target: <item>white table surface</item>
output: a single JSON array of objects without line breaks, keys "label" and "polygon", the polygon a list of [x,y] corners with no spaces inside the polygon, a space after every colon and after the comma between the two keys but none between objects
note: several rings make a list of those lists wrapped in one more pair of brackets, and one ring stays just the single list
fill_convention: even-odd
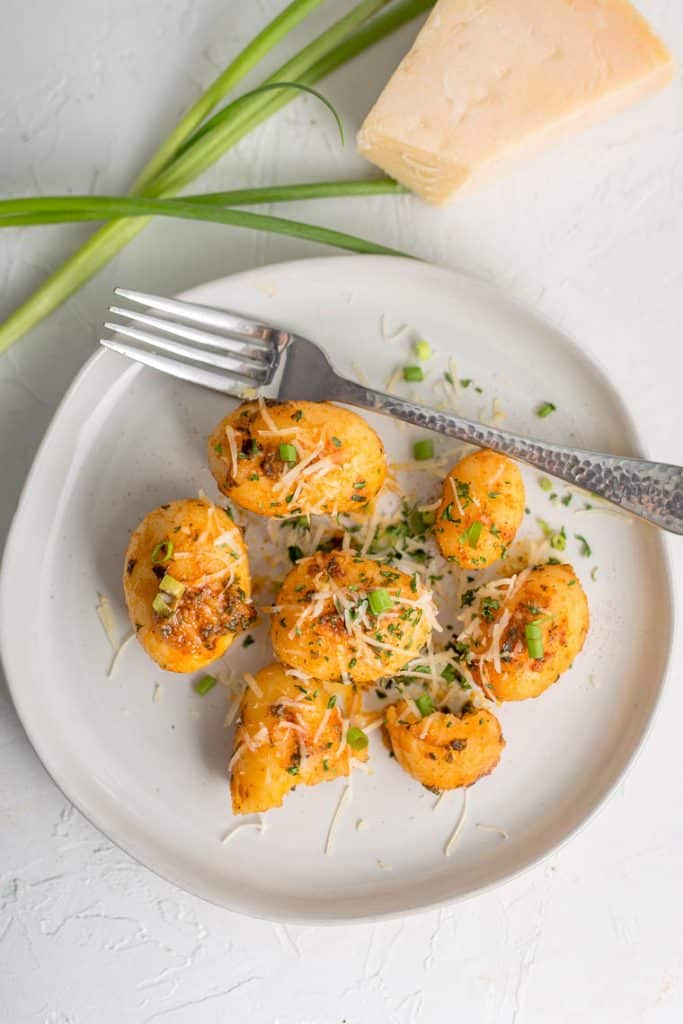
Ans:
[{"label": "white table surface", "polygon": [[[470,902],[403,921],[328,929],[270,925],[229,914],[177,890],[131,860],[85,821],[49,779],[29,746],[0,680],[0,1024],[123,1024],[158,1021],[180,1024],[241,1020],[287,1024],[403,1024],[454,1019],[497,1024],[680,1022],[683,1018],[683,793],[680,681],[683,659],[678,649],[654,731],[634,768],[599,816],[559,854],[512,883]],[[438,212],[409,197],[314,202],[286,212],[360,234],[487,279],[560,324],[607,368],[633,410],[650,453],[663,460],[683,462],[681,391],[683,366],[683,106],[679,81],[662,94],[518,170],[503,181]],[[153,4],[132,0],[4,0],[0,17],[0,194],[122,192],[145,157],[204,83],[281,7],[284,0],[165,0]],[[164,222],[150,227],[70,303],[0,359],[0,530],[8,526],[32,457],[64,390],[96,344],[98,328],[115,283],[168,294],[229,272],[326,251],[303,243],[212,226]],[[365,169],[350,143],[354,130],[416,30],[413,25],[329,79],[323,87],[345,118],[349,140],[341,151],[330,116],[309,96],[295,101],[206,174],[206,189],[361,175]],[[7,314],[89,231],[77,226],[5,232],[0,238],[0,316]],[[640,4],[683,62],[683,7],[678,0],[649,0]],[[683,543],[670,543],[677,583],[683,578]],[[348,8],[347,0],[329,0],[315,23]]]}]

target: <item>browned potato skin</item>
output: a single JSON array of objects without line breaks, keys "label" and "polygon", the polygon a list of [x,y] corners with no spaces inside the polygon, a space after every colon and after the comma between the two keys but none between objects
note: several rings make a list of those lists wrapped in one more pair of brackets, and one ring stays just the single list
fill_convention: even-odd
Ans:
[{"label": "browned potato skin", "polygon": [[[360,648],[348,633],[331,600],[323,615],[313,620],[305,620],[299,628],[299,635],[290,636],[302,611],[309,603],[309,596],[312,591],[328,588],[330,579],[339,587],[358,586],[358,594],[379,588],[386,589],[391,596],[414,600],[422,592],[412,593],[410,576],[371,560],[361,558],[349,552],[322,553],[300,560],[285,579],[275,603],[282,610],[273,614],[271,639],[276,658],[318,679],[339,680],[342,665],[354,684],[369,684],[400,669],[419,653],[429,637],[431,629],[424,614],[418,623],[400,621],[402,635],[387,633],[386,626],[393,619],[383,616],[378,620],[379,632],[392,645],[405,647],[405,654],[375,649],[371,655],[363,644]],[[396,573],[396,579],[387,579],[386,572]]]},{"label": "browned potato skin", "polygon": [[[254,618],[254,609],[250,602],[251,584],[246,550],[240,529],[222,509],[203,499],[184,499],[162,506],[150,512],[133,532],[125,556],[123,586],[129,615],[139,641],[153,660],[167,671],[186,673],[202,668],[223,655],[238,634],[246,628]],[[152,608],[160,580],[155,574],[151,556],[156,546],[168,538],[174,545],[172,558],[160,568],[187,586],[174,615],[169,618],[159,617]],[[226,564],[213,544],[213,538],[230,532],[229,551],[235,551],[233,584],[225,588],[226,579],[210,581],[199,587],[195,585],[202,577],[220,571]],[[210,533],[205,540],[200,540],[208,525]],[[191,557],[176,557],[189,552]]]},{"label": "browned potato skin", "polygon": [[[340,696],[317,740],[316,733],[326,712],[333,689],[313,680],[306,684],[307,695],[298,690],[299,681],[287,675],[283,666],[273,663],[254,676],[263,695],[259,697],[248,688],[242,700],[233,746],[233,753],[244,743],[245,731],[253,738],[264,725],[268,731],[268,738],[255,750],[243,749],[231,772],[230,784],[233,813],[243,815],[262,812],[282,805],[284,798],[291,789],[300,784],[311,786],[349,774],[352,759],[357,755],[348,746],[337,756],[342,738],[344,699]],[[306,735],[297,732],[281,723],[292,723],[302,725]],[[304,763],[300,766],[300,741],[306,749]],[[297,701],[296,708],[281,701]]]},{"label": "browned potato skin", "polygon": [[[490,774],[499,762],[505,743],[499,721],[492,713],[484,709],[464,710],[462,717],[437,710],[424,719],[411,710],[404,700],[386,710],[385,727],[394,755],[404,770],[429,789],[444,790],[470,786],[483,776]],[[428,721],[428,730],[422,739],[421,734]]]},{"label": "browned potato skin", "polygon": [[[315,513],[328,514],[358,512],[379,493],[386,477],[386,458],[382,441],[363,419],[355,413],[328,403],[298,402],[267,402],[268,413],[278,428],[299,429],[299,436],[312,438],[314,444],[323,438],[325,443],[319,457],[333,460],[337,467],[320,478],[307,480],[295,504],[285,501],[287,495],[276,493],[277,482],[291,467],[279,458],[279,444],[296,441],[296,437],[286,434],[276,437],[260,434],[269,429],[255,400],[242,404],[220,422],[208,439],[208,455],[209,467],[221,491],[243,508],[267,517],[289,516],[297,509],[303,514]],[[228,424],[235,430],[238,450],[244,457],[239,458],[235,478],[226,431]],[[256,441],[262,450],[252,454],[252,441]]]},{"label": "browned potato skin", "polygon": [[[500,559],[513,540],[524,515],[525,499],[524,485],[517,465],[507,457],[487,449],[475,452],[465,457],[452,468],[444,481],[442,500],[436,515],[434,531],[438,545],[444,557],[456,562],[464,569],[481,569]],[[475,548],[461,537],[476,520],[484,525]],[[450,479],[464,491],[460,501],[464,515],[459,512]]]},{"label": "browned potato skin", "polygon": [[[499,701],[514,701],[538,697],[570,667],[583,646],[589,628],[589,611],[586,595],[572,567],[568,564],[537,566],[505,606],[513,613],[501,639],[501,650],[510,654],[510,660],[501,663],[501,673],[496,673],[489,661],[486,665],[486,676],[489,687]],[[546,616],[553,616],[548,621],[540,623],[543,636],[543,659],[534,660],[529,657],[524,629],[528,623]],[[493,620],[487,627],[477,649],[484,650],[489,645]],[[481,674],[473,667],[473,675],[479,680]]]}]

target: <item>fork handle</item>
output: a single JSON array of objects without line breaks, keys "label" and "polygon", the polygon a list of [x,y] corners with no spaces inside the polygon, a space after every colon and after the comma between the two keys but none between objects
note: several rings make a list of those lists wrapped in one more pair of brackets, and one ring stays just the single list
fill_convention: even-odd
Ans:
[{"label": "fork handle", "polygon": [[483,448],[489,448],[523,461],[558,478],[610,501],[623,509],[673,533],[683,534],[683,467],[578,449],[530,439],[368,388],[347,379],[336,378],[333,399],[399,419]]}]

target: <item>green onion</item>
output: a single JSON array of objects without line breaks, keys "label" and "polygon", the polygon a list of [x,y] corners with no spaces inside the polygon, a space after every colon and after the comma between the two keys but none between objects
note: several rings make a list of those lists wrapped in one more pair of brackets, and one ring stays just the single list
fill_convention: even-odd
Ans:
[{"label": "green onion", "polygon": [[598,571],[598,567],[594,566],[591,571],[590,575],[593,582],[597,581]]},{"label": "green onion", "polygon": [[298,562],[300,559],[304,557],[304,553],[300,547],[296,545],[292,545],[288,547],[288,554],[291,562],[294,563]]},{"label": "green onion", "polygon": [[457,675],[455,667],[451,664],[446,664],[444,668],[441,673],[441,678],[443,678],[447,683],[451,683],[455,681]]},{"label": "green onion", "polygon": [[338,437],[334,436],[330,439],[335,447],[339,447],[343,446],[341,441]]},{"label": "green onion", "polygon": [[424,373],[421,367],[417,366],[405,366],[403,369],[403,380],[410,382],[420,382],[424,380]]},{"label": "green onion", "polygon": [[291,765],[287,768],[287,772],[291,775],[298,775],[299,773],[299,765],[297,764],[293,764],[295,765]]},{"label": "green onion", "polygon": [[205,696],[218,682],[217,677],[207,674],[195,683],[194,688],[197,693],[201,696]]},{"label": "green onion", "polygon": [[553,534],[550,539],[550,547],[556,550],[566,550],[566,535],[564,527],[562,527],[559,532]]},{"label": "green onion", "polygon": [[422,693],[415,701],[417,707],[422,717],[426,717],[434,712],[434,705],[431,696],[427,693]]},{"label": "green onion", "polygon": [[414,347],[417,358],[422,361],[427,361],[432,357],[433,353],[430,344],[425,339],[421,339],[416,342]]},{"label": "green onion", "polygon": [[163,564],[169,562],[174,552],[174,544],[170,539],[166,539],[156,545],[153,550],[151,556],[151,560],[152,564]]},{"label": "green onion", "polygon": [[477,519],[461,536],[461,540],[472,548],[476,548],[483,528],[483,523]]},{"label": "green onion", "polygon": [[361,750],[367,748],[369,740],[367,735],[361,728],[354,726],[352,726],[347,729],[346,739],[349,746],[355,750]]},{"label": "green onion", "polygon": [[294,445],[285,443],[279,445],[279,457],[284,462],[293,464],[297,462],[297,451]]},{"label": "green onion", "polygon": [[525,635],[529,657],[535,660],[542,658],[544,653],[542,631],[539,623],[534,621],[529,623],[525,627]]},{"label": "green onion", "polygon": [[173,609],[171,605],[163,593],[157,592],[152,603],[152,607],[155,613],[162,617],[167,617],[171,616]]},{"label": "green onion", "polygon": [[540,487],[543,491],[552,491],[552,482],[549,478],[545,477],[541,477],[538,482]]},{"label": "green onion", "polygon": [[432,439],[420,440],[422,441],[415,442],[413,449],[414,459],[417,461],[426,461],[432,459],[434,456],[434,445]]},{"label": "green onion", "polygon": [[242,647],[247,648],[251,646],[255,643],[255,639],[251,634],[247,634],[242,642]]},{"label": "green onion", "polygon": [[327,704],[327,708],[329,709],[333,709],[336,705],[337,701],[337,697],[336,695],[332,695],[329,699]]},{"label": "green onion", "polygon": [[165,574],[159,585],[159,590],[176,598],[180,598],[183,594],[186,588],[185,584],[184,584],[168,574]]},{"label": "green onion", "polygon": [[180,199],[121,196],[42,196],[0,200],[0,228],[115,219],[126,217],[147,217],[157,215],[172,215],[171,210],[190,204],[196,207],[216,208],[289,202],[310,199],[404,193],[405,189],[389,178],[350,181],[329,181],[238,189],[220,192],[191,194]]},{"label": "green onion", "polygon": [[556,411],[556,407],[554,403],[550,402],[544,402],[537,407],[536,412],[537,417],[541,418],[545,418],[555,411]]},{"label": "green onion", "polygon": [[[277,72],[273,79],[286,79],[311,85],[433,5],[433,0],[403,0],[365,26],[360,23],[384,5],[385,0],[366,0],[301,52],[293,74],[291,61]],[[0,328],[0,353],[61,304],[103,266],[146,225],[146,217],[108,223],[99,230],[34,292],[32,296],[10,316]],[[163,192],[161,180],[164,168],[178,168],[173,158],[182,144],[230,89],[292,28],[318,4],[318,0],[295,0],[259,34],[200,98],[146,167],[136,184],[138,193],[156,197]],[[201,152],[202,160],[196,171],[183,174],[178,189],[184,186],[261,122],[294,98],[294,90],[282,90],[278,93],[253,97],[236,109],[232,132],[225,134],[217,151],[209,150],[207,137],[183,155],[187,158]],[[324,241],[325,229],[316,229],[319,241]],[[261,224],[266,231],[278,229]]]},{"label": "green onion", "polygon": [[390,610],[393,606],[393,600],[387,590],[382,588],[379,588],[372,591],[368,594],[368,602],[371,612],[376,616],[386,611]]},{"label": "green onion", "polygon": [[575,538],[580,542],[580,554],[586,557],[591,557],[592,553],[592,550],[590,545],[584,536],[575,534]]}]

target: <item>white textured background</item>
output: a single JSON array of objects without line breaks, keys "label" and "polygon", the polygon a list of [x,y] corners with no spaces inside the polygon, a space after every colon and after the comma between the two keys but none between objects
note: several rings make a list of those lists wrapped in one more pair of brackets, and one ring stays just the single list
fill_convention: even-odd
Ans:
[{"label": "white textured background", "polygon": [[[559,855],[515,882],[461,906],[396,923],[329,929],[277,926],[236,917],[181,893],[129,859],[78,815],[50,781],[29,747],[0,680],[0,1024],[87,1024],[266,1022],[285,1024],[430,1024],[452,1019],[497,1024],[681,1022],[683,1018],[683,788],[679,652],[654,730],[636,766],[601,815]],[[559,323],[604,364],[634,410],[651,455],[683,462],[681,387],[683,376],[683,107],[679,81],[665,92],[443,212],[406,197],[311,203],[285,212],[355,232],[488,279]],[[159,138],[222,65],[284,4],[281,0],[1,0],[0,19],[0,194],[122,191]],[[0,361],[0,530],[6,530],[35,449],[65,388],[92,349],[114,283],[171,293],[212,277],[320,250],[300,243],[216,227],[165,222],[148,227],[98,278]],[[207,188],[352,176],[365,170],[349,142],[341,152],[332,121],[314,100],[298,99],[238,147],[205,177]],[[7,314],[88,231],[62,227],[5,232],[0,238],[0,316]],[[352,133],[415,32],[413,25],[332,77],[324,86]],[[679,0],[645,0],[640,4],[683,63],[683,6]],[[315,26],[349,8],[346,0],[329,0]],[[683,575],[682,544],[671,543],[679,585]],[[312,33],[310,23],[285,49]]]}]

